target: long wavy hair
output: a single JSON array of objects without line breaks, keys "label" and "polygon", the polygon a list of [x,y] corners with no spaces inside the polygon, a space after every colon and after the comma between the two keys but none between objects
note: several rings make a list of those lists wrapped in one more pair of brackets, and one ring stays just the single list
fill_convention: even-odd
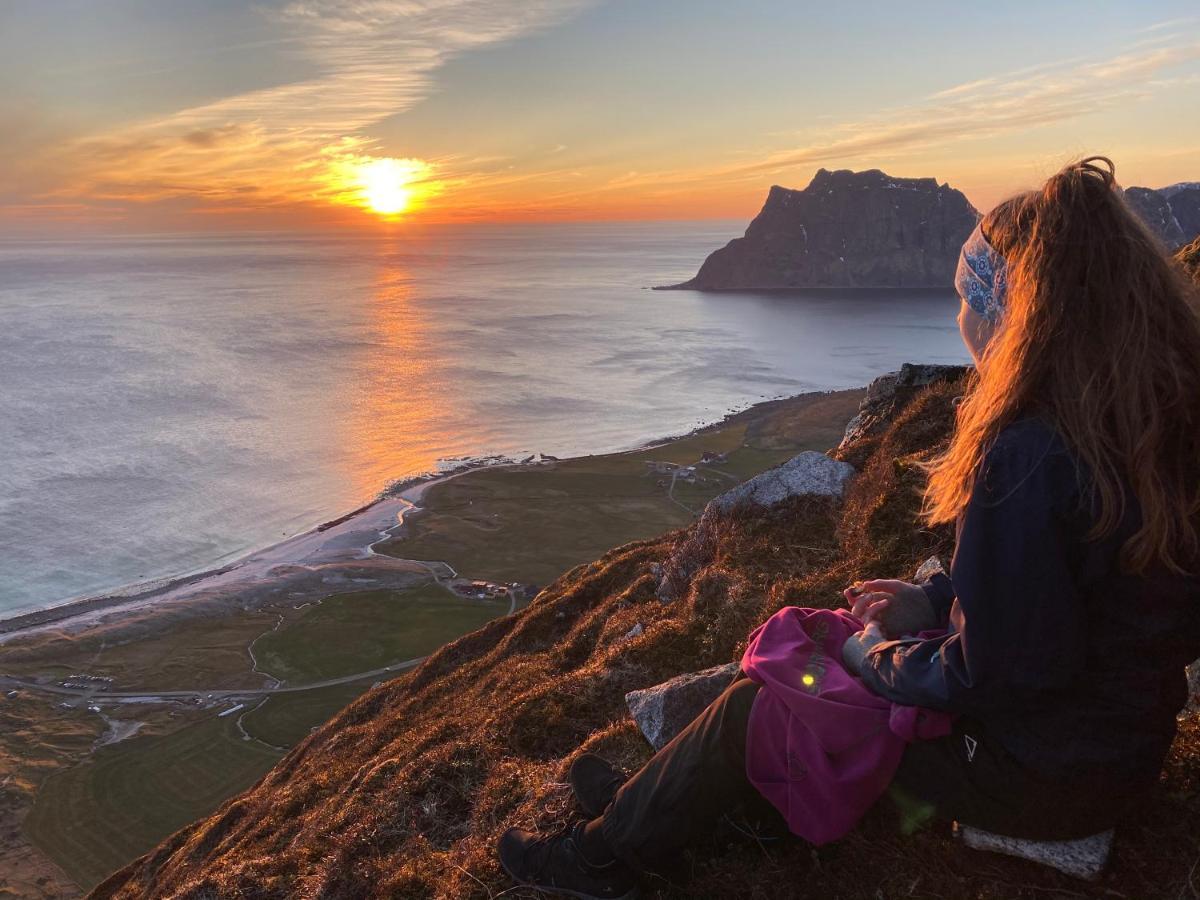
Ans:
[{"label": "long wavy hair", "polygon": [[1007,200],[984,218],[983,233],[1008,264],[1008,290],[1005,315],[979,362],[977,373],[957,411],[956,428],[947,451],[926,465],[929,476],[923,512],[929,523],[951,522],[966,508],[983,458],[1001,430],[1022,415],[1040,415],[1057,429],[1090,477],[1097,512],[1091,540],[1111,535],[1121,523],[1127,507],[1126,484],[1141,508],[1141,526],[1121,547],[1122,570],[1141,573],[1158,563],[1175,573],[1192,572],[1200,556],[1200,321],[1195,291],[1123,200],[1110,159],[1091,156],[1064,168],[1036,191]]}]

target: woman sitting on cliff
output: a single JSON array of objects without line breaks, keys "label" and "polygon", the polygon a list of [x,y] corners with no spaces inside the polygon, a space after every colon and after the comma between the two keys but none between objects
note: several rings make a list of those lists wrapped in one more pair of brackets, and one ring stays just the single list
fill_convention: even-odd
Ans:
[{"label": "woman sitting on cliff", "polygon": [[[1112,828],[1127,807],[1156,782],[1186,695],[1184,666],[1200,654],[1200,326],[1185,284],[1120,197],[1109,160],[1091,157],[1052,176],[1040,191],[1016,197],[991,212],[964,246],[957,281],[964,302],[959,320],[979,375],[960,406],[950,448],[930,465],[924,516],[932,523],[957,521],[957,546],[950,573],[923,585],[875,579],[848,593],[848,611],[782,610],[755,633],[741,665],[745,674],[628,781],[595,755],[577,759],[569,777],[582,810],[591,818],[546,838],[510,828],[498,847],[503,865],[520,882],[585,898],[633,896],[637,874],[674,853],[732,808],[769,799],[795,832],[817,842],[837,836],[888,787],[944,818],[1019,837],[1065,840]],[[921,721],[944,735],[922,741]],[[843,737],[836,753],[825,736]]]}]

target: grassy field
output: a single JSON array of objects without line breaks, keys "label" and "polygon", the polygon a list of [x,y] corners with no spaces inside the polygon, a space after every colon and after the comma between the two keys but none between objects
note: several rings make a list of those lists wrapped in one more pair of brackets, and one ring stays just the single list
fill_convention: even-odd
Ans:
[{"label": "grassy field", "polygon": [[402,591],[364,591],[337,595],[306,609],[277,631],[267,632],[253,644],[259,670],[291,684],[301,684],[349,675],[428,654],[449,641],[474,630],[509,609],[509,603],[460,598],[436,584]]},{"label": "grassy field", "polygon": [[[546,584],[569,569],[629,541],[650,538],[689,523],[710,498],[806,449],[825,450],[837,443],[848,420],[853,416],[864,392],[857,390],[796,398],[759,408],[723,425],[652,449],[562,461],[542,468],[479,470],[431,487],[421,502],[425,510],[411,519],[405,534],[378,549],[398,557],[447,560],[470,577]],[[702,481],[692,484],[677,482],[672,500],[661,476],[650,471],[648,461],[695,464],[705,451],[729,454],[726,462],[698,469]]]},{"label": "grassy field", "polygon": [[49,777],[38,792],[35,803],[23,826],[28,837],[86,890],[181,826],[211,812],[225,799],[248,787],[275,764],[281,755],[256,742],[244,740],[236,729],[234,716],[223,718],[211,717],[165,736],[132,739],[97,751],[91,761]]},{"label": "grassy field", "polygon": [[290,747],[308,735],[312,729],[325,722],[368,688],[374,682],[364,681],[294,693],[278,694],[269,698],[261,705],[242,717],[242,728],[258,740],[273,746]]},{"label": "grassy field", "polygon": [[25,677],[52,676],[57,680],[79,672],[115,678],[114,689],[130,691],[206,689],[216,687],[251,687],[261,685],[263,679],[252,672],[246,646],[278,621],[278,614],[271,609],[236,610],[226,615],[210,615],[172,622],[170,629],[149,632],[143,637],[124,636],[120,642],[107,641],[91,633],[46,632],[4,646],[2,672]]}]

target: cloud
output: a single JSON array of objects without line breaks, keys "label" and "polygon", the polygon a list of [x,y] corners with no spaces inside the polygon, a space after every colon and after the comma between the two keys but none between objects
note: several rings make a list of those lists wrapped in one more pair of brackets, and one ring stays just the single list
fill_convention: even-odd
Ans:
[{"label": "cloud", "polygon": [[589,0],[296,0],[275,14],[288,44],[317,75],[295,83],[237,94],[105,134],[91,136],[64,146],[55,163],[74,174],[58,193],[143,202],[184,195],[225,199],[253,188],[262,202],[330,199],[336,192],[323,177],[332,159],[369,156],[376,145],[367,133],[370,127],[415,105],[431,93],[435,71],[454,55],[552,26],[580,10]]},{"label": "cloud", "polygon": [[610,180],[603,189],[627,191],[641,186],[680,192],[699,183],[724,183],[759,180],[765,175],[824,164],[844,165],[1032,129],[1045,125],[1062,123],[1143,99],[1167,87],[1193,81],[1200,58],[1200,40],[1168,34],[1169,44],[1136,45],[1108,59],[1072,59],[1017,70],[952,86],[908,104],[856,120],[821,126],[820,135],[782,150],[745,152],[741,161],[683,171],[643,172]]},{"label": "cloud", "polygon": [[920,148],[1026,130],[1045,124],[1060,123],[1143,98],[1179,80],[1173,73],[1200,60],[1200,40],[1163,47],[1154,47],[1122,53],[1107,60],[1045,66],[1004,77],[984,79],[941,91],[916,104],[835,128],[829,138],[775,153],[753,163],[731,166],[725,175],[750,175],[817,163]]}]

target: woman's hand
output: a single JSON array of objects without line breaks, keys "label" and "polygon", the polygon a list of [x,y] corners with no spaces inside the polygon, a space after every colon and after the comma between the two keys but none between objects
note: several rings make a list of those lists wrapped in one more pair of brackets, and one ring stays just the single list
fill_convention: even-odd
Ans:
[{"label": "woman's hand", "polygon": [[877,623],[870,623],[863,630],[849,637],[843,645],[842,652],[843,665],[848,671],[856,676],[860,674],[867,655],[870,649],[886,639]]},{"label": "woman's hand", "polygon": [[893,638],[933,628],[938,624],[933,608],[924,590],[918,585],[891,579],[877,579],[860,582],[844,590],[844,595],[850,605],[852,614],[863,620],[865,624],[877,624],[886,638]]}]

